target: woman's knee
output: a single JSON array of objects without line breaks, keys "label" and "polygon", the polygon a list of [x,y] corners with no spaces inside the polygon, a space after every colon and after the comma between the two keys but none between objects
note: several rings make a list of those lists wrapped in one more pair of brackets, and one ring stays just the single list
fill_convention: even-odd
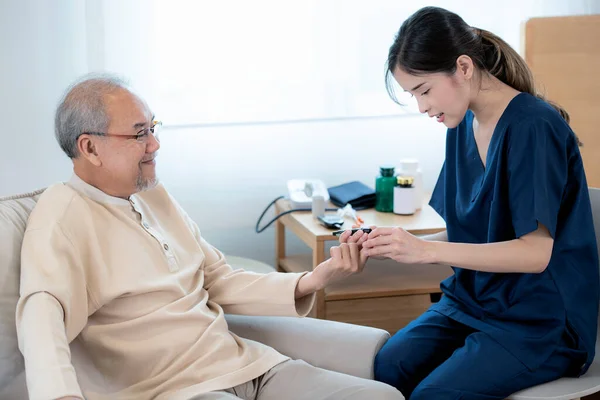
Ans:
[{"label": "woman's knee", "polygon": [[375,357],[374,366],[374,375],[376,380],[386,383],[395,387],[399,387],[400,380],[402,380],[403,373],[402,362],[407,362],[410,358],[410,339],[400,332],[395,335],[383,346]]},{"label": "woman's knee", "polygon": [[411,338],[403,331],[399,331],[385,343],[376,355],[375,362],[381,364],[397,364],[402,359],[407,357],[411,351]]}]

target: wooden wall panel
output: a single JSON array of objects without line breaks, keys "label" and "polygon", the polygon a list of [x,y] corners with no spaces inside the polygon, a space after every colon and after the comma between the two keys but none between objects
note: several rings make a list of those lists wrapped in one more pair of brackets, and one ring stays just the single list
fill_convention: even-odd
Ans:
[{"label": "wooden wall panel", "polygon": [[589,186],[600,187],[600,15],[536,18],[530,19],[525,26],[525,59],[533,72],[539,89],[549,99],[559,104],[567,110],[571,117],[571,127],[585,144],[581,149]]}]

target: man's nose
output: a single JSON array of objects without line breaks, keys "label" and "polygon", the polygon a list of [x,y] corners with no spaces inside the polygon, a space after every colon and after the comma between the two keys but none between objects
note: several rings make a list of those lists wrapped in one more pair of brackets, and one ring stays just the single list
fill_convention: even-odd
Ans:
[{"label": "man's nose", "polygon": [[157,151],[160,147],[160,141],[158,137],[150,133],[149,138],[146,150],[147,153],[152,153]]}]

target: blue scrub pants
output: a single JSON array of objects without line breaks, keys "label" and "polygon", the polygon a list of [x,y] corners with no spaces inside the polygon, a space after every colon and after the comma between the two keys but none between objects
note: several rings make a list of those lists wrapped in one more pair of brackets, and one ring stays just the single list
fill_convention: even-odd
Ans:
[{"label": "blue scrub pants", "polygon": [[392,337],[377,354],[375,361],[375,379],[395,387],[409,400],[479,400],[504,399],[513,393],[525,388],[560,378],[566,374],[572,364],[572,354],[567,347],[560,346],[538,369],[532,371],[485,333],[475,330],[430,309]]}]

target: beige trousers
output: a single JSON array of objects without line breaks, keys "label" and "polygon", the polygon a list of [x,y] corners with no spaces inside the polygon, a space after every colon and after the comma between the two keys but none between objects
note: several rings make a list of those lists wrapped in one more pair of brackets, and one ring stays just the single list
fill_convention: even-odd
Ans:
[{"label": "beige trousers", "polygon": [[288,360],[276,366],[261,376],[249,382],[226,390],[207,393],[193,397],[191,400],[337,400],[403,400],[404,398],[398,390],[384,383],[355,377],[314,367],[301,360]]}]

